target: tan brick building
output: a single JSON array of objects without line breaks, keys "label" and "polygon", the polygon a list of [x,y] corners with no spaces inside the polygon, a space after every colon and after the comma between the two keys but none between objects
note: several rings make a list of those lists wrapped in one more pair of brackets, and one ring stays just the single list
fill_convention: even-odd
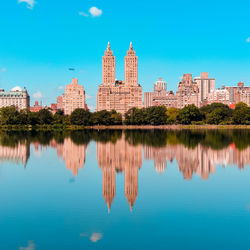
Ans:
[{"label": "tan brick building", "polygon": [[58,110],[59,109],[61,109],[61,106],[64,111],[64,114],[69,115],[76,109],[79,108],[85,109],[85,91],[83,86],[78,84],[78,79],[74,78],[73,77],[72,83],[67,85],[65,89],[65,95],[64,93],[61,99],[61,97],[57,97]]},{"label": "tan brick building", "polygon": [[111,49],[109,42],[104,55],[102,59],[102,84],[99,86],[97,96],[97,111],[106,110],[108,111],[115,110],[123,115],[132,107],[142,108],[143,104],[142,91],[142,87],[138,83],[138,59],[133,49],[132,42],[125,58],[125,82],[115,80],[115,58]]},{"label": "tan brick building", "polygon": [[179,83],[177,93],[176,92],[177,98],[177,106],[178,108],[182,108],[188,105],[195,104],[193,105],[198,106],[198,95],[199,93],[198,84],[192,80],[192,74],[184,74],[183,77],[182,81]]}]

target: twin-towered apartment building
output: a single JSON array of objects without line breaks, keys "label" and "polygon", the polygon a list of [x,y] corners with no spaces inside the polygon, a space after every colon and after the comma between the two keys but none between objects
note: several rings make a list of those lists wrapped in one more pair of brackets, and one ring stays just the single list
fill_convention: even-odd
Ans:
[{"label": "twin-towered apartment building", "polygon": [[109,43],[102,59],[102,84],[99,86],[97,96],[97,111],[105,110],[109,111],[114,110],[124,115],[131,107],[143,108],[143,96],[142,87],[138,83],[138,58],[135,53],[131,42],[129,49],[125,58],[125,81],[120,80],[116,80],[115,73],[115,57]]}]

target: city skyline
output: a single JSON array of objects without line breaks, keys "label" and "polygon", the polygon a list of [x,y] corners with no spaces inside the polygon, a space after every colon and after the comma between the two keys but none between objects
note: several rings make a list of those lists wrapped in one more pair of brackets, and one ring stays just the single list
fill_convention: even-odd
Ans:
[{"label": "city skyline", "polygon": [[[62,89],[73,77],[77,77],[86,90],[88,107],[96,107],[96,90],[101,81],[101,57],[108,41],[110,41],[115,52],[117,61],[117,79],[124,79],[123,72],[125,51],[130,41],[134,42],[139,59],[138,81],[145,91],[151,91],[153,82],[160,77],[167,81],[168,88],[177,91],[177,85],[183,73],[192,73],[194,77],[199,76],[200,72],[210,72],[216,79],[216,89],[223,85],[232,86],[242,81],[249,86],[250,48],[249,22],[247,15],[249,4],[242,0],[235,6],[232,1],[209,1],[209,4],[194,1],[188,4],[183,1],[179,4],[162,1],[157,1],[153,4],[147,0],[143,5],[129,1],[117,3],[113,1],[99,1],[82,3],[78,0],[72,1],[72,4],[60,3],[60,9],[56,8],[59,1],[38,1],[33,5],[34,1],[13,1],[6,2],[1,10],[2,38],[0,42],[0,81],[1,87],[7,90],[17,85],[22,87],[26,86],[29,91],[33,104],[36,99],[42,99],[45,105],[56,101],[55,97],[62,94]],[[20,20],[14,23],[7,11],[11,11]],[[208,14],[210,18],[202,18]],[[72,67],[76,71],[68,71]],[[132,10],[129,6],[135,6]]]}]

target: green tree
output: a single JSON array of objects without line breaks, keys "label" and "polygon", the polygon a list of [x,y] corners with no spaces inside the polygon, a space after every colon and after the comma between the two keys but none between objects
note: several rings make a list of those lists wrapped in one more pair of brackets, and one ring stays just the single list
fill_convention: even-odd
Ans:
[{"label": "green tree", "polygon": [[188,105],[183,108],[179,111],[179,113],[177,117],[178,122],[182,124],[190,124],[194,121],[201,121],[203,117],[202,113],[200,111],[196,106],[192,104],[193,105]]},{"label": "green tree", "polygon": [[125,113],[125,118],[124,122],[126,125],[130,125],[135,124],[135,115],[137,110],[138,109],[134,107],[130,109]]},{"label": "green tree", "polygon": [[96,125],[113,125],[114,123],[114,119],[110,116],[117,114],[116,111],[112,111],[110,112],[106,110],[102,110],[102,111],[95,112],[93,115],[92,120],[93,124]]},{"label": "green tree", "polygon": [[236,103],[235,111],[234,109],[232,117],[233,123],[238,124],[250,124],[250,107],[248,107],[246,103],[241,102],[237,104]]},{"label": "green tree", "polygon": [[37,111],[37,115],[39,123],[39,124],[43,125],[47,124],[46,125],[52,124],[53,120],[53,118],[52,114],[49,110],[45,109],[41,109],[38,113]]},{"label": "green tree", "polygon": [[204,114],[206,118],[206,122],[210,124],[219,124],[226,121],[230,121],[230,120],[232,116],[232,111],[229,107],[229,106],[222,103],[212,103],[211,105],[207,105],[201,108],[200,111]]},{"label": "green tree", "polygon": [[56,112],[53,116],[53,123],[56,124],[63,124],[64,114],[64,112],[60,110]]},{"label": "green tree", "polygon": [[122,123],[122,115],[119,113],[118,113],[114,110],[111,111],[111,116],[112,124],[117,125],[121,125]]},{"label": "green tree", "polygon": [[38,112],[29,112],[28,115],[28,124],[31,125],[35,125],[40,124],[40,120],[38,114]]},{"label": "green tree", "polygon": [[161,125],[166,124],[167,116],[166,111],[167,111],[165,106],[153,106],[145,109],[146,117],[145,121],[144,123],[152,125]]},{"label": "green tree", "polygon": [[176,124],[177,122],[177,117],[179,113],[179,109],[172,107],[174,108],[168,108],[166,112],[167,117],[166,122],[168,124]]},{"label": "green tree", "polygon": [[77,125],[90,125],[91,121],[91,113],[87,110],[79,108],[77,109],[75,109],[72,113],[70,117],[70,120],[72,124]]},{"label": "green tree", "polygon": [[29,119],[30,113],[31,112],[27,109],[24,109],[20,111],[17,117],[17,123],[22,125],[26,125],[30,123]]},{"label": "green tree", "polygon": [[0,123],[3,125],[13,125],[18,123],[18,119],[19,113],[16,107],[12,106],[8,107],[6,107],[0,108]]}]

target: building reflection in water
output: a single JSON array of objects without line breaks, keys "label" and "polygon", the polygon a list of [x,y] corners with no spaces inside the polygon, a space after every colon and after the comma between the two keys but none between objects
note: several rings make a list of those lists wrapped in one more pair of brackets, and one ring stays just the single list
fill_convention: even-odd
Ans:
[{"label": "building reflection in water", "polygon": [[121,138],[116,141],[115,143],[111,142],[105,143],[97,142],[97,157],[99,166],[103,172],[103,195],[109,211],[115,195],[116,189],[116,172],[125,172],[125,195],[130,206],[131,211],[138,195],[138,169],[142,166],[143,160],[143,146],[141,145],[134,146],[130,144],[125,140],[124,133]]},{"label": "building reflection in water", "polygon": [[37,155],[41,154],[42,151],[47,149],[49,147],[56,149],[57,153],[57,156],[61,158],[65,161],[65,165],[67,169],[71,170],[73,174],[73,176],[77,176],[78,174],[78,170],[84,167],[86,150],[87,146],[86,144],[79,145],[74,143],[69,137],[68,137],[63,140],[64,141],[59,143],[57,142],[53,139],[50,141],[49,145],[43,146],[38,143],[40,142],[36,142],[32,143],[32,144]]},{"label": "building reflection in water", "polygon": [[54,144],[57,150],[57,155],[62,158],[65,162],[66,168],[72,171],[74,176],[78,176],[78,170],[84,167],[86,150],[87,146],[86,144],[80,145],[76,144],[69,138],[65,138],[63,143],[62,144],[58,144],[54,141],[51,142],[51,144],[55,143]]},{"label": "building reflection in water", "polygon": [[[231,142],[219,149],[198,142],[195,146],[189,147],[180,142],[161,146],[153,146],[139,141],[135,145],[131,143],[131,138],[125,139],[125,132],[120,135],[114,140],[109,139],[104,142],[97,138],[97,161],[103,173],[103,195],[109,211],[116,195],[116,173],[124,173],[125,183],[125,196],[132,211],[138,195],[138,172],[143,163],[143,150],[145,160],[153,160],[155,170],[161,174],[165,172],[168,162],[176,161],[180,172],[182,173],[185,180],[191,180],[194,174],[199,175],[204,180],[208,179],[210,174],[214,174],[216,165],[221,165],[224,167],[237,165],[239,169],[243,169],[245,165],[250,165],[250,146],[248,142],[242,149],[236,148],[235,143]],[[57,155],[65,161],[66,168],[72,171],[74,176],[78,176],[78,170],[84,167],[87,145],[90,140],[80,143],[76,143],[69,137],[65,137],[59,143],[53,138],[45,144],[40,143],[34,139],[31,144],[27,139],[13,143],[11,142],[7,143],[5,137],[5,143],[0,142],[0,164],[7,161],[26,165],[30,155],[30,145],[34,146],[35,153],[38,154],[49,147],[53,148],[57,151]]]},{"label": "building reflection in water", "polygon": [[179,171],[181,171],[185,179],[190,180],[194,174],[200,175],[202,179],[208,179],[210,174],[214,174],[216,165],[228,166],[231,165],[238,165],[238,168],[241,169],[246,165],[250,165],[250,146],[243,150],[236,149],[234,143],[229,145],[229,146],[219,150],[216,150],[199,144],[194,148],[189,148],[182,144],[172,145],[167,145],[163,147],[144,146],[144,152],[146,160],[154,160],[154,166],[157,172],[161,173],[166,170],[167,162],[172,162],[175,158],[178,164]]},{"label": "building reflection in water", "polygon": [[30,148],[27,142],[18,142],[16,145],[12,146],[10,146],[0,145],[0,164],[2,164],[4,162],[12,162],[18,164],[23,164],[25,168],[30,155]]}]

